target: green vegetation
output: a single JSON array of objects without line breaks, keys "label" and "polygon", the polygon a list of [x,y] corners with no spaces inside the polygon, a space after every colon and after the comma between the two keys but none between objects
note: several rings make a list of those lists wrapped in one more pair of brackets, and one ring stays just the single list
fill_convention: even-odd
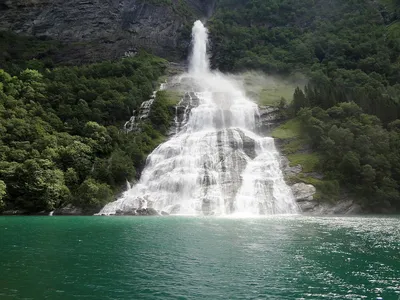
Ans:
[{"label": "green vegetation", "polygon": [[[149,119],[152,123],[152,127],[162,134],[165,135],[168,131],[173,115],[171,108],[176,104],[168,97],[168,93],[165,91],[158,91],[156,96],[156,100],[153,104],[152,108],[149,115]],[[159,143],[162,141],[160,139]]]},{"label": "green vegetation", "polygon": [[3,200],[3,198],[6,194],[6,185],[3,180],[2,182],[0,179],[0,209],[2,209],[5,205],[5,204]]},{"label": "green vegetation", "polygon": [[[163,74],[166,67],[165,61],[145,53],[141,53],[136,56],[115,62],[105,62],[89,65],[69,67],[42,68],[44,62],[38,61],[38,70],[27,68],[14,77],[4,70],[0,71],[0,210],[16,209],[32,213],[51,210],[69,203],[84,208],[86,212],[93,212],[111,200],[125,185],[127,180],[133,180],[144,166],[146,155],[154,149],[163,139],[172,116],[171,110],[172,100],[165,101],[163,93],[158,94],[154,103],[154,108],[148,120],[139,125],[139,131],[127,133],[120,130],[125,121],[129,119],[133,110],[137,109],[143,101],[148,99],[155,87],[153,83]],[[13,60],[11,64],[5,65],[13,72],[25,66],[17,64],[18,60]]]},{"label": "green vegetation", "polygon": [[312,73],[320,71],[328,73],[336,68],[351,69],[359,69],[368,74],[372,72],[383,73],[396,82],[399,65],[391,65],[391,62],[397,62],[399,41],[387,37],[388,24],[398,17],[389,6],[385,6],[374,1],[347,1],[343,0],[327,1],[320,1],[308,0],[304,1],[286,0],[281,1],[237,0],[219,0],[215,14],[210,24],[214,44],[213,55],[214,64],[224,70],[259,69],[269,73],[276,72],[284,74],[298,70],[305,71],[312,66]]},{"label": "green vegetation", "polygon": [[288,155],[298,153],[302,150],[304,149],[305,145],[307,145],[308,142],[307,139],[305,139],[300,137],[297,137],[290,139],[290,141],[286,141],[286,142],[283,146],[283,151],[285,155]]},{"label": "green vegetation", "polygon": [[266,77],[265,74],[254,72],[245,72],[237,76],[240,79],[238,80],[243,82],[243,86],[248,96],[262,106],[279,106],[282,98],[285,99],[286,103],[291,101],[294,91],[297,86],[300,82],[304,82],[304,80],[297,79],[293,78],[289,81],[288,79],[284,80],[278,77],[270,76]]},{"label": "green vegetation", "polygon": [[[349,1],[345,0],[321,1],[308,0],[304,1],[288,0],[276,1],[242,0],[219,0],[215,14],[209,25],[213,42],[213,65],[224,71],[237,71],[256,69],[270,74],[291,75],[302,73],[308,76],[312,85],[317,85],[324,93],[323,97],[329,98],[332,93],[340,94],[342,101],[354,101],[363,108],[366,113],[377,115],[383,122],[389,122],[399,118],[400,88],[400,39],[394,33],[399,16],[397,0],[373,1]],[[262,98],[262,102],[275,104],[267,90]],[[336,103],[326,103],[330,107]]]},{"label": "green vegetation", "polygon": [[35,69],[43,71],[45,69],[54,67],[53,59],[61,45],[55,41],[47,40],[42,40],[32,37],[16,35],[16,34],[9,32],[0,32],[0,66],[12,75],[18,75],[19,73],[27,68]]},{"label": "green vegetation", "polygon": [[170,89],[169,90],[165,90],[158,93],[163,94],[164,99],[165,103],[169,106],[174,106],[178,104],[184,95],[184,94],[182,91]]},{"label": "green vegetation", "polygon": [[300,137],[301,133],[301,120],[297,119],[292,119],[275,129],[272,133],[272,137],[280,139],[289,139],[293,138]]},{"label": "green vegetation", "polygon": [[[287,155],[291,166],[302,165],[302,172],[295,177],[289,178],[289,182],[302,182],[312,184],[317,188],[316,198],[325,201],[333,201],[339,197],[340,186],[355,195],[363,205],[372,211],[384,208],[391,209],[400,208],[400,157],[399,153],[400,145],[400,120],[396,120],[384,126],[381,120],[375,116],[366,114],[355,102],[338,103],[341,98],[332,98],[337,105],[324,109],[322,108],[326,102],[327,97],[316,97],[317,93],[306,87],[306,94],[297,88],[289,111],[298,116],[288,121],[277,128],[272,132],[272,136],[281,140],[283,153]],[[323,179],[315,178],[314,172],[324,175]]]},{"label": "green vegetation", "polygon": [[320,158],[317,153],[297,153],[293,154],[287,155],[291,166],[301,165],[303,169],[303,172],[308,173],[315,171],[317,171],[320,165]]},{"label": "green vegetation", "polygon": [[340,186],[338,181],[336,180],[319,179],[314,177],[304,175],[303,173],[298,176],[289,180],[296,182],[302,182],[308,184],[312,184],[316,189],[316,193],[313,198],[320,201],[334,203],[339,198],[340,194]]},{"label": "green vegetation", "polygon": [[282,89],[279,87],[275,88],[266,88],[261,91],[259,98],[259,104],[263,106],[279,106],[280,101],[282,98],[286,100],[286,99],[290,99],[292,98],[288,95],[293,95],[293,91],[290,87],[286,88],[282,88]]},{"label": "green vegetation", "polygon": [[332,202],[339,198],[339,184],[337,180],[322,179],[316,178],[314,174],[320,174],[323,172],[322,163],[321,164],[323,158],[320,153],[316,151],[312,151],[309,147],[310,139],[305,135],[303,121],[299,118],[295,118],[289,120],[273,130],[272,136],[280,140],[282,144],[281,148],[283,153],[288,158],[290,167],[294,167],[300,165],[302,168],[300,174],[286,179],[292,184],[301,182],[314,185],[317,191],[314,198],[325,202]]},{"label": "green vegetation", "polygon": [[[286,0],[279,1],[239,0],[220,0],[210,26],[213,43],[213,65],[224,71],[260,70],[272,75],[292,76],[301,72],[309,78],[308,84],[295,89],[293,99],[285,113],[293,119],[273,131],[272,136],[281,140],[282,148],[292,165],[302,164],[303,172],[290,181],[312,183],[317,187],[317,197],[323,200],[337,199],[340,186],[357,195],[361,203],[373,211],[383,207],[390,209],[400,208],[400,129],[400,36],[399,32],[400,4],[397,0],[365,1],[348,0],[320,1],[308,0],[304,1]],[[262,102],[273,105],[277,103],[267,88],[261,94]],[[316,171],[324,175],[322,180],[313,175]]]},{"label": "green vegetation", "polygon": [[[385,128],[377,117],[363,113],[361,108],[354,103],[341,103],[326,110],[319,107],[303,107],[298,114],[302,121],[305,133],[309,139],[315,153],[320,156],[320,165],[325,174],[325,179],[339,182],[357,195],[364,205],[373,210],[384,207],[389,208],[400,208],[400,194],[399,190],[400,176],[400,120],[393,121]],[[311,162],[307,161],[306,166]],[[310,101],[306,97],[306,102]]]},{"label": "green vegetation", "polygon": [[301,182],[315,186],[316,192],[314,199],[326,202],[333,202],[339,198],[340,192],[340,188],[339,181],[335,179],[331,179],[326,176],[322,179],[315,177],[317,176],[321,176],[324,172],[323,164],[324,158],[323,154],[318,151],[309,148],[310,141],[309,137],[305,134],[304,125],[300,118],[295,118],[284,123],[272,131],[272,136],[282,141],[281,147],[283,152],[288,158],[290,166],[293,167],[300,165],[302,169],[300,173],[286,179],[292,184]]},{"label": "green vegetation", "polygon": [[183,0],[148,0],[144,1],[142,0],[142,2],[156,5],[167,6],[172,8],[173,12],[182,17],[190,17],[194,15],[194,13],[190,7],[189,7],[187,2]]}]

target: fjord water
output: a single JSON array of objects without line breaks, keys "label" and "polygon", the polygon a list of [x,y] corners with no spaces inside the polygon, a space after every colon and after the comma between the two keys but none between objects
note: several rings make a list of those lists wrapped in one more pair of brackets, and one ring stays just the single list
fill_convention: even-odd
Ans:
[{"label": "fjord water", "polygon": [[115,218],[105,217],[0,217],[0,300],[21,299],[50,299],[54,300],[71,299],[147,299],[151,300],[184,299],[280,299],[384,299],[397,300],[400,295],[400,218],[391,218],[272,216],[263,218],[168,217],[164,218],[126,217]]},{"label": "fjord water", "polygon": [[99,214],[114,214],[117,210],[129,211],[140,206],[143,201],[148,201],[149,205],[158,210],[176,214],[207,215],[224,215],[235,214],[248,215],[271,214],[288,214],[298,212],[289,187],[284,181],[279,164],[279,154],[276,149],[272,138],[260,136],[257,131],[258,106],[247,98],[245,93],[235,81],[220,73],[210,71],[207,53],[207,30],[199,20],[193,27],[193,49],[189,65],[189,72],[180,76],[179,81],[187,93],[178,106],[184,109],[183,117],[177,115],[175,119],[176,134],[150,154],[139,182],[126,192],[121,199],[105,206]]}]

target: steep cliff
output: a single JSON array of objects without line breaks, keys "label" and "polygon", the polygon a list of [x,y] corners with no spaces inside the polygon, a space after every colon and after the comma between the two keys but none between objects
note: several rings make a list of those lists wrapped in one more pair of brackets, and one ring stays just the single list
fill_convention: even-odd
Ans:
[{"label": "steep cliff", "polygon": [[188,46],[190,34],[188,25],[196,18],[205,18],[211,14],[215,0],[153,0],[149,1],[139,0],[0,0],[0,31],[8,31],[61,41],[66,44],[57,57],[60,61],[86,62],[117,58],[141,48],[148,50],[157,55],[171,59],[180,59]]}]

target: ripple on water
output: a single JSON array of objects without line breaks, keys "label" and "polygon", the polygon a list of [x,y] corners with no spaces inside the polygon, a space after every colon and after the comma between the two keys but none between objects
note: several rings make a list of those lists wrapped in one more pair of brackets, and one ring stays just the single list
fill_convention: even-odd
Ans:
[{"label": "ripple on water", "polygon": [[400,218],[317,218],[297,216],[275,216],[264,218],[197,218],[191,217],[143,218],[0,218],[1,241],[0,246],[0,272],[7,275],[0,282],[0,299],[224,299],[378,299],[397,299],[400,295]]}]

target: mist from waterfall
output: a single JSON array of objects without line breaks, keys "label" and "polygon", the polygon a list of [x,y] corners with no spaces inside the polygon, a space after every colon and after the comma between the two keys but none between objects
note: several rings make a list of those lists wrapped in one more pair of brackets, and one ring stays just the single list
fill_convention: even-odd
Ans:
[{"label": "mist from waterfall", "polygon": [[221,73],[210,71],[207,51],[208,33],[201,21],[195,21],[192,32],[193,40],[188,72],[178,78],[186,93],[178,105],[175,120],[176,134],[164,143],[158,146],[149,156],[139,182],[125,192],[120,199],[105,206],[99,214],[115,214],[117,210],[128,211],[140,207],[145,203],[150,207],[172,214],[217,215],[256,215],[297,213],[297,208],[289,187],[285,184],[279,164],[279,154],[276,149],[272,138],[258,136],[257,131],[257,123],[259,115],[258,106],[247,98],[244,92],[236,82]]}]

